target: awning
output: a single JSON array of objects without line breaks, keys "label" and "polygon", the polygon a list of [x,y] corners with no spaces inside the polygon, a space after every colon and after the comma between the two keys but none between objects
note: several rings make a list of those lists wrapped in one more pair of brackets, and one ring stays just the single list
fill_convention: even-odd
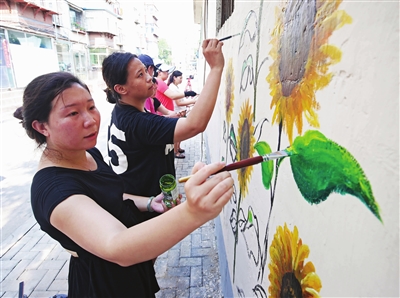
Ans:
[{"label": "awning", "polygon": [[53,16],[51,15],[57,14],[58,16],[58,12],[51,10],[47,8],[36,5],[35,3],[23,0],[13,0],[17,3],[21,3],[23,6],[23,10],[25,10],[27,8],[32,8],[35,16],[40,12],[43,13],[44,16],[48,15]]}]

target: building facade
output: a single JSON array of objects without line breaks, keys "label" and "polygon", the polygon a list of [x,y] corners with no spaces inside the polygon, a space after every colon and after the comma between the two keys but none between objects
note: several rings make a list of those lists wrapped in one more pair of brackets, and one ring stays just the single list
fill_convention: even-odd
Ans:
[{"label": "building facade", "polygon": [[139,1],[129,1],[123,2],[123,11],[124,15],[122,23],[122,31],[124,35],[124,50],[136,54],[140,54],[144,53],[154,58],[158,57],[158,10],[153,1]]},{"label": "building facade", "polygon": [[58,15],[56,8],[56,1],[47,1],[42,5],[38,5],[33,2],[27,1],[0,1],[1,18],[0,23],[0,37],[1,43],[0,62],[1,88],[20,88],[25,86],[34,77],[44,72],[49,72],[58,70],[57,54],[54,50],[54,42],[56,35],[52,19],[53,15]]},{"label": "building facade", "polygon": [[41,74],[54,71],[69,71],[84,80],[97,78],[104,58],[115,51],[130,51],[138,54],[142,52],[150,53],[154,56],[158,55],[157,40],[157,8],[153,3],[148,1],[120,2],[113,0],[96,0],[92,1],[70,0],[40,0],[33,1],[11,0],[1,0],[0,5],[1,18],[0,23],[0,38],[1,44],[0,63],[0,89],[24,88],[32,79]]}]

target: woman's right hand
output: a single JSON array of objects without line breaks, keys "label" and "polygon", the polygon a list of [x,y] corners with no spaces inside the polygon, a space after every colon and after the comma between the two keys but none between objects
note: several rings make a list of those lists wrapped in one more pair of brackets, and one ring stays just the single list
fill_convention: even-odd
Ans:
[{"label": "woman's right hand", "polygon": [[203,54],[205,58],[211,69],[213,69],[213,68],[222,70],[224,66],[224,57],[222,51],[223,42],[221,42],[217,39],[205,39],[202,44]]},{"label": "woman's right hand", "polygon": [[233,184],[234,182],[229,172],[226,171],[213,175],[225,166],[225,163],[219,162],[208,165],[203,164],[205,163],[196,163],[192,171],[193,176],[186,182],[185,187],[186,199],[188,210],[195,216],[204,216],[205,220],[210,220],[216,217],[221,211],[223,207],[229,200],[233,193]]},{"label": "woman's right hand", "polygon": [[178,111],[179,117],[185,117],[186,115],[186,110],[184,110],[179,112]]}]

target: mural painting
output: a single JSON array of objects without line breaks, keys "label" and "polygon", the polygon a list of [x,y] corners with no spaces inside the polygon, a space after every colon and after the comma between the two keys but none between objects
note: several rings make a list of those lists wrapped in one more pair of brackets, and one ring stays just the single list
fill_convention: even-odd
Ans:
[{"label": "mural painting", "polygon": [[[345,11],[338,9],[342,1],[289,1],[282,6],[276,6],[276,22],[270,41],[271,49],[268,55],[259,51],[261,41],[260,34],[264,1],[261,0],[258,13],[252,10],[247,14],[241,33],[238,51],[245,58],[241,60],[240,85],[236,90],[233,59],[228,57],[225,73],[225,116],[223,138],[225,145],[225,155],[220,158],[228,163],[242,160],[252,157],[256,154],[263,155],[276,151],[285,150],[289,156],[275,161],[268,161],[261,164],[262,185],[269,194],[269,213],[255,211],[250,204],[246,210],[241,206],[249,191],[249,185],[253,172],[253,165],[237,170],[237,184],[232,198],[229,220],[234,239],[232,277],[234,284],[236,279],[237,245],[242,240],[247,248],[247,257],[258,269],[257,282],[252,288],[253,293],[247,293],[238,286],[236,290],[239,297],[268,297],[263,280],[267,269],[270,284],[268,289],[269,297],[319,297],[319,292],[323,285],[312,262],[304,263],[310,252],[310,248],[303,244],[296,226],[290,232],[286,222],[281,223],[274,236],[270,235],[269,226],[279,179],[279,169],[284,164],[290,164],[292,174],[302,198],[312,205],[321,203],[328,199],[331,193],[347,194],[359,199],[379,221],[383,222],[378,204],[373,194],[372,187],[361,166],[353,155],[345,148],[327,137],[321,131],[309,129],[303,133],[304,119],[311,128],[319,129],[318,111],[320,104],[317,100],[316,92],[329,85],[333,74],[329,72],[330,66],[340,62],[342,53],[340,49],[328,43],[330,35],[343,26],[352,23],[352,18]],[[258,84],[268,84],[271,97],[270,107],[273,112],[271,119],[256,117],[256,103],[270,97],[257,95]],[[273,141],[278,145],[272,150],[268,138],[260,139],[267,134],[266,124],[276,127],[278,139]],[[272,60],[266,78],[259,76],[268,59]],[[232,123],[232,114],[235,109],[240,110],[238,123]],[[285,149],[280,148],[285,134],[289,145]],[[259,218],[268,218],[266,226],[259,226]],[[255,49],[252,54],[247,54],[248,50],[245,45],[253,45]],[[246,95],[250,90],[253,96],[253,100]],[[243,100],[241,106],[237,107],[239,99]]]},{"label": "mural painting", "polygon": [[284,227],[278,227],[271,244],[270,251],[271,261],[269,265],[270,274],[269,275],[270,285],[268,290],[271,297],[319,297],[319,291],[322,286],[319,276],[316,274],[314,264],[310,261],[304,264],[306,258],[308,258],[310,251],[308,246],[302,243],[302,239],[299,236],[297,228],[295,225],[293,232],[289,230],[285,223]]}]

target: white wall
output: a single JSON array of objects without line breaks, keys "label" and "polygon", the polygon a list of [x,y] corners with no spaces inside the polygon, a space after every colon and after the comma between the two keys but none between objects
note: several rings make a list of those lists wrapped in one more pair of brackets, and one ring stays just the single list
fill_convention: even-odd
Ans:
[{"label": "white wall", "polygon": [[[306,102],[306,95],[314,96],[320,108],[314,112],[318,115],[319,128],[311,127],[304,116],[300,136],[310,129],[318,131],[347,150],[359,164],[371,186],[374,199],[380,207],[382,222],[354,195],[331,193],[324,202],[311,205],[302,196],[294,178],[289,158],[283,160],[279,170],[276,186],[268,190],[262,185],[261,164],[249,168],[246,194],[241,193],[238,172],[234,171],[236,194],[220,214],[224,245],[232,289],[235,297],[264,297],[273,295],[269,276],[274,274],[269,267],[273,262],[270,256],[271,246],[278,227],[287,226],[292,233],[297,226],[298,236],[310,251],[303,263],[312,262],[323,288],[315,290],[323,297],[399,297],[399,291],[399,2],[366,2],[360,3],[348,1],[331,10],[318,8],[323,21],[318,34],[314,34],[313,44],[328,44],[335,47],[338,57],[337,64],[310,52],[307,60],[326,66],[332,77],[326,86],[318,90],[311,83],[310,77],[303,76],[299,85],[308,84],[309,88],[302,98],[302,103]],[[282,36],[290,36],[284,50],[293,51],[296,44],[304,44],[304,33],[296,36],[289,25],[286,31],[276,32],[279,23],[277,16],[289,10],[287,2],[235,1],[235,11],[217,35],[221,37],[241,32],[242,36],[233,38],[224,42],[225,68],[219,93],[219,99],[207,131],[208,158],[210,162],[224,160],[232,162],[230,151],[234,147],[228,144],[226,128],[233,124],[237,143],[244,125],[242,110],[247,99],[252,107],[256,105],[255,120],[252,113],[249,120],[254,132],[254,142],[266,141],[274,151],[278,149],[278,124],[271,121],[275,107],[271,107],[273,85],[266,79],[268,75],[279,79],[279,72],[275,61],[284,58],[281,50],[274,58],[272,50],[277,49]],[[226,76],[230,59],[233,67],[233,107],[230,124],[226,125]],[[208,15],[208,32],[212,32],[215,18],[215,10],[209,10]],[[282,134],[280,150],[292,145],[285,130]],[[300,9],[296,18],[292,13],[292,21],[303,22],[306,11]],[[247,73],[243,69],[250,70],[254,76],[254,81],[248,80]],[[235,228],[239,228],[237,245],[235,246]],[[239,211],[240,226],[234,225]],[[293,139],[300,135],[294,127]],[[346,163],[342,166],[344,171],[352,166]],[[250,156],[257,156],[257,151],[250,150]],[[260,130],[262,119],[268,119]],[[254,220],[248,220],[249,209]],[[271,210],[271,196],[275,202]],[[278,253],[277,257],[282,258],[284,253]],[[317,78],[317,84],[321,84],[321,78]]]},{"label": "white wall", "polygon": [[[57,56],[55,49],[46,49],[28,46],[9,44],[10,51],[12,58],[17,88],[21,88],[26,87],[27,84],[36,77],[43,74],[56,71],[59,71]],[[44,60],[47,63],[43,63]]]}]

